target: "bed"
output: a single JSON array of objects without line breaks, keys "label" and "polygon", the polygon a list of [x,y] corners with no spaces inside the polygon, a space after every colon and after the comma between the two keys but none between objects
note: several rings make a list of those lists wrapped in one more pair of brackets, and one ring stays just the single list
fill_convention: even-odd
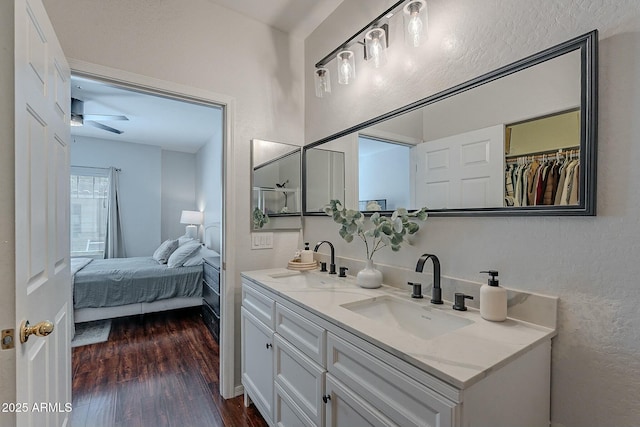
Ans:
[{"label": "bed", "polygon": [[[203,268],[202,264],[171,268],[166,264],[160,263],[152,257],[135,257],[129,258],[99,259],[73,258],[71,268],[73,285],[74,319],[75,323],[190,307],[202,305],[202,286]],[[215,252],[206,246],[215,245],[217,239],[210,234],[220,231],[216,226],[205,227],[205,245],[201,251],[209,256]]]}]

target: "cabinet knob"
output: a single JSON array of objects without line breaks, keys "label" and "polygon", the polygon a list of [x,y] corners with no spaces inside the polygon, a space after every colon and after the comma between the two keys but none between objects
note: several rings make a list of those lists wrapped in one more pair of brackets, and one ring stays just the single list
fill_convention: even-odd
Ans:
[{"label": "cabinet knob", "polygon": [[331,399],[330,395],[325,395],[321,397],[323,398],[322,399],[325,404],[328,403],[329,399],[330,401]]},{"label": "cabinet knob", "polygon": [[266,348],[268,349],[272,347],[272,344],[270,343],[266,343]]}]

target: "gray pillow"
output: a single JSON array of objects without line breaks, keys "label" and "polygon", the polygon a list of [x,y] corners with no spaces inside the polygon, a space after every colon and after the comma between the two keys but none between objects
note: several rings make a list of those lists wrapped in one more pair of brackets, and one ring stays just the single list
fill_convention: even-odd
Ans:
[{"label": "gray pillow", "polygon": [[183,266],[184,262],[200,249],[201,245],[199,242],[195,241],[186,243],[179,247],[172,253],[167,262],[167,267],[170,268],[180,267]]},{"label": "gray pillow", "polygon": [[153,259],[162,264],[166,264],[171,255],[178,247],[178,240],[174,240],[168,239],[161,244],[156,250],[153,255]]}]

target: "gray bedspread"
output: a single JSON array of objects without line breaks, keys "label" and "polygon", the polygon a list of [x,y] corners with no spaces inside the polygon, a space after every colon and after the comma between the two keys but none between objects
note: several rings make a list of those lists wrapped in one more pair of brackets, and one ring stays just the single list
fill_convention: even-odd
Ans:
[{"label": "gray bedspread", "polygon": [[94,260],[76,272],[74,280],[74,309],[117,306],[135,303],[147,302],[178,297],[198,297],[202,295],[202,279],[203,269],[202,265],[189,267],[169,268],[164,264],[160,264],[151,257],[132,257]]}]

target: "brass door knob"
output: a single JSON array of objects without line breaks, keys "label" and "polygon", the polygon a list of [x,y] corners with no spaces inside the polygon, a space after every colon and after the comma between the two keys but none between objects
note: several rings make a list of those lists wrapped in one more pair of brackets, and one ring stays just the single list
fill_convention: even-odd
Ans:
[{"label": "brass door knob", "polygon": [[20,329],[20,339],[21,343],[25,343],[28,339],[30,335],[35,335],[41,337],[45,337],[49,335],[54,329],[54,325],[49,321],[44,321],[40,322],[33,326],[30,326],[29,322],[30,321],[26,320],[22,322]]}]

